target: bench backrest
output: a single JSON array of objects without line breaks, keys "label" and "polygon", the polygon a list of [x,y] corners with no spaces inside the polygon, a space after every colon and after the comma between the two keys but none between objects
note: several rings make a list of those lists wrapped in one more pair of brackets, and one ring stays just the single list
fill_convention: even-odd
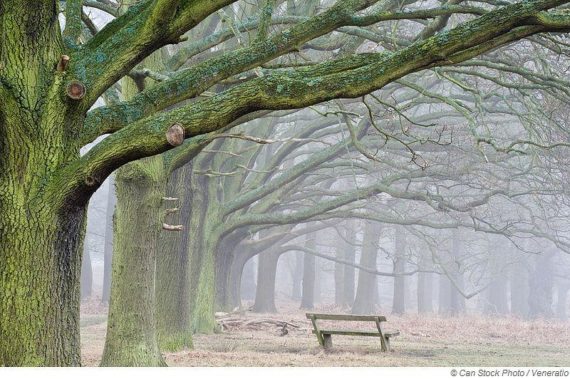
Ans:
[{"label": "bench backrest", "polygon": [[308,319],[333,320],[342,321],[377,321],[383,322],[387,321],[385,316],[369,315],[359,315],[337,314],[328,314],[310,313],[306,313],[307,320]]}]

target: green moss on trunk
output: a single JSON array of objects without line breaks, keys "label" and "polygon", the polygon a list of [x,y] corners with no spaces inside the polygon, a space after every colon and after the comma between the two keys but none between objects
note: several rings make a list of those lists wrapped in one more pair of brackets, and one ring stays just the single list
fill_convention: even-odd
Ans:
[{"label": "green moss on trunk", "polygon": [[120,169],[117,173],[116,181],[117,201],[112,280],[107,333],[102,366],[164,366],[165,364],[158,347],[155,320],[155,272],[157,240],[161,227],[159,211],[165,184],[161,177],[161,159],[158,157],[132,163]]},{"label": "green moss on trunk", "polygon": [[[186,276],[188,255],[187,246],[186,230],[180,232],[162,231],[159,236],[156,272],[156,282],[157,330],[160,349],[171,351],[176,351],[186,348],[192,347],[192,336],[189,323],[189,296],[187,274]],[[186,215],[190,212],[189,201],[190,192],[185,190],[184,186],[186,174],[190,175],[191,169],[186,167],[173,173],[168,181],[166,196],[180,199],[177,203],[167,204],[162,208],[169,208],[180,207],[180,210],[166,219],[167,223],[187,225],[182,219],[187,219]]]}]

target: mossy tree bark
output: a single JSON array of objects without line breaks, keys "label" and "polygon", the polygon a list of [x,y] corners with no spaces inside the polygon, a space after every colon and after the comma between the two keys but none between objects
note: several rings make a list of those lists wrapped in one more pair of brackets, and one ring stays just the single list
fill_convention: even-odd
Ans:
[{"label": "mossy tree bark", "polygon": [[[188,248],[187,277],[189,290],[193,295],[189,300],[190,328],[192,332],[203,333],[211,333],[217,330],[214,315],[216,299],[216,254],[222,239],[220,223],[221,218],[217,196],[217,183],[203,175],[193,173],[190,178],[189,183],[192,192],[191,211],[188,229]],[[211,163],[211,155],[207,155],[193,162],[193,171],[206,170]],[[220,146],[218,141],[213,148]]]},{"label": "mossy tree bark", "polygon": [[[285,74],[277,72],[242,83],[217,96],[200,99],[196,97],[220,81],[268,62],[342,26],[365,26],[400,17],[380,12],[378,17],[354,17],[371,2],[355,0],[339,2],[310,19],[277,33],[264,41],[217,56],[169,78],[133,100],[90,110],[99,98],[139,63],[161,47],[174,42],[210,15],[234,1],[218,0],[177,2],[177,7],[163,0],[141,2],[80,46],[82,1],[66,1],[66,31],[60,32],[58,2],[51,0],[33,1],[7,0],[0,2],[0,100],[0,146],[2,153],[0,160],[0,290],[0,339],[11,342],[0,344],[0,365],[79,365],[78,305],[81,246],[86,201],[109,174],[126,163],[170,150],[175,146],[164,136],[174,123],[182,124],[185,138],[193,139],[224,127],[243,115],[262,109],[290,109],[303,107],[339,97],[360,97],[410,73],[434,66],[460,62],[505,44],[537,33],[568,30],[569,17],[562,13],[543,12],[566,2],[559,0],[530,0],[499,7],[481,16],[389,54],[383,53],[358,55],[291,70]],[[111,134],[81,158],[79,148],[104,134]],[[172,110],[172,106],[194,98],[179,108]]]},{"label": "mossy tree bark", "polygon": [[[164,158],[160,155],[130,163],[117,170],[116,179],[117,206],[112,275],[108,323],[102,366],[164,366],[165,364],[158,346],[156,327],[156,269],[158,241],[163,221],[161,211],[162,198],[166,192],[168,172],[164,166]],[[122,84],[122,93],[125,98],[132,98],[144,85],[144,81],[139,83],[125,77]],[[162,66],[160,53],[155,53],[143,63],[147,66],[157,68]],[[121,5],[126,9],[138,2],[134,0]]]},{"label": "mossy tree bark", "polygon": [[204,226],[204,230],[210,232],[205,232],[203,246],[201,263],[199,269],[199,276],[196,291],[196,297],[192,312],[192,319],[193,331],[197,333],[212,333],[217,330],[216,323],[214,316],[215,311],[216,277],[216,269],[215,265],[216,257],[215,253],[219,243],[220,236],[216,234],[210,223],[207,220]]},{"label": "mossy tree bark", "polygon": [[13,183],[13,197],[14,203],[21,206],[13,207],[6,203],[0,204],[0,210],[4,216],[0,218],[0,244],[2,248],[0,259],[0,291],[1,295],[0,310],[0,366],[45,366],[80,365],[79,342],[79,315],[80,293],[79,285],[81,262],[81,239],[84,222],[85,207],[63,212],[59,211],[55,212],[44,204],[36,204],[40,200],[27,198],[26,193],[17,183]]},{"label": "mossy tree bark", "polygon": [[187,176],[191,175],[191,165],[187,165],[172,174],[169,178],[165,195],[168,198],[178,198],[176,202],[170,202],[164,206],[171,209],[179,207],[179,211],[165,218],[169,224],[184,225],[184,231],[171,231],[161,230],[157,246],[158,251],[156,269],[156,311],[158,339],[160,348],[167,351],[176,351],[193,346],[190,328],[189,301],[190,294],[188,288],[187,270],[188,266],[187,234],[188,218],[184,216],[190,214],[191,192],[186,189],[186,182]]},{"label": "mossy tree bark", "polygon": [[165,180],[160,180],[163,173],[160,156],[132,163],[118,170],[116,177],[117,191],[116,226],[114,245],[113,272],[107,331],[102,366],[164,366],[165,364],[159,349],[156,331],[155,306],[155,271],[158,235],[161,229],[161,222],[158,210],[161,205],[161,199],[165,192]]},{"label": "mossy tree bark", "polygon": [[73,132],[82,125],[84,114],[76,114],[74,103],[62,95],[65,85],[64,74],[53,70],[64,50],[57,14],[57,8],[53,2],[3,1],[0,5],[0,30],[3,36],[0,45],[0,289],[0,366],[52,366],[80,364],[79,343],[79,311],[82,240],[85,226],[86,196],[68,199],[60,187],[50,185],[59,169],[79,157],[79,148],[73,144]]},{"label": "mossy tree bark", "polygon": [[110,292],[112,272],[111,267],[112,267],[113,245],[114,217],[116,201],[114,175],[109,178],[109,189],[106,213],[104,256],[104,272],[102,293],[102,297],[101,299],[103,303],[108,303],[110,299]]}]

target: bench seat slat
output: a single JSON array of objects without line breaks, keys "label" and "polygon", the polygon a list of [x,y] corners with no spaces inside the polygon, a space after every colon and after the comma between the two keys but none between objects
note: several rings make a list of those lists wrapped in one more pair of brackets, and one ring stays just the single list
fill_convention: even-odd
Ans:
[{"label": "bench seat slat", "polygon": [[385,337],[389,338],[401,335],[399,331],[394,331],[392,332],[387,332],[383,333]]},{"label": "bench seat slat", "polygon": [[331,314],[327,314],[307,313],[306,316],[309,320],[313,317],[320,320],[327,320],[350,321],[375,321],[378,317],[382,321],[386,321],[386,318],[384,316],[368,315],[347,315]]},{"label": "bench seat slat", "polygon": [[[350,330],[333,330],[319,329],[320,333],[325,334],[334,335],[332,334],[339,335],[345,335],[366,336],[380,336],[380,333],[377,331],[372,331]],[[313,333],[316,334],[316,331],[313,330]]]}]

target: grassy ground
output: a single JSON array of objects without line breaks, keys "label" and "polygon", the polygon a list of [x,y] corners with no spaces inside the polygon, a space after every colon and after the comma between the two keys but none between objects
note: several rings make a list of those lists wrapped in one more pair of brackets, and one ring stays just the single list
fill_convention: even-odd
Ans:
[{"label": "grassy ground", "polygon": [[[392,341],[393,352],[381,353],[379,339],[371,337],[333,336],[334,349],[326,353],[320,348],[302,311],[292,309],[279,315],[263,315],[247,313],[242,317],[249,319],[271,318],[295,323],[299,328],[289,328],[289,333],[281,338],[279,327],[272,325],[255,325],[230,329],[221,334],[199,335],[194,337],[195,350],[164,353],[168,364],[172,366],[570,366],[570,323],[544,320],[526,321],[509,318],[494,319],[476,316],[467,316],[451,318],[410,315],[399,317],[389,315],[386,329],[400,330],[401,334]],[[102,313],[90,310],[82,315],[82,357],[84,366],[99,365],[103,349],[106,321]],[[375,325],[346,324],[350,328],[369,329]]]}]

